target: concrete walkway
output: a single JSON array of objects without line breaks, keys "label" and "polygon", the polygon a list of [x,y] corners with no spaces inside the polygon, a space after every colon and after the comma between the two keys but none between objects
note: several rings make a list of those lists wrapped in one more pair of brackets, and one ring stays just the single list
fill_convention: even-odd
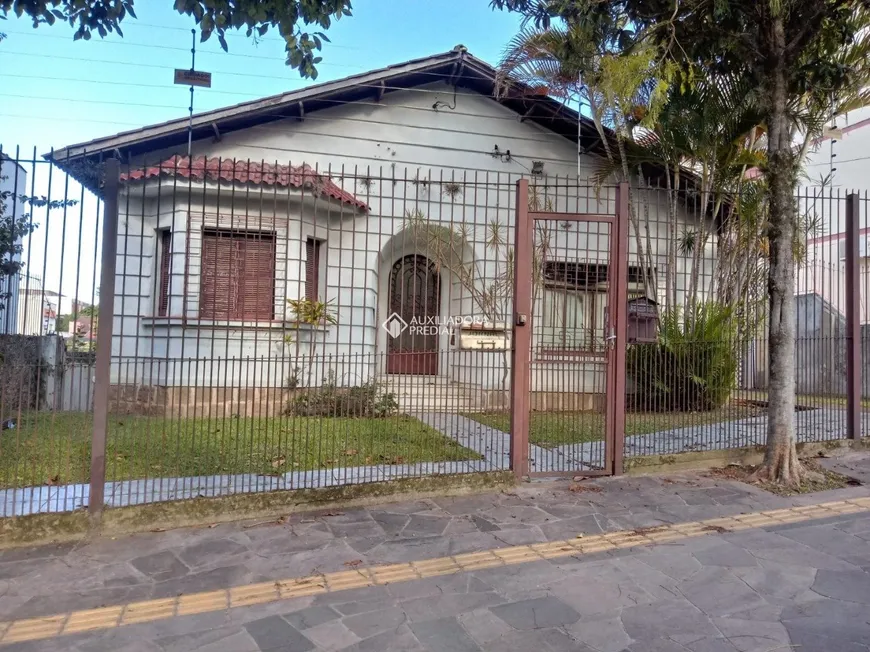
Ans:
[{"label": "concrete walkway", "polygon": [[[0,552],[0,624],[39,617],[41,625],[80,633],[0,645],[2,651],[159,652],[198,650],[228,652],[342,650],[381,652],[575,651],[584,652],[766,652],[795,649],[801,652],[870,651],[870,504],[868,487],[858,487],[793,498],[778,497],[745,485],[682,474],[660,477],[607,479],[575,485],[565,482],[532,483],[506,493],[396,503],[274,520],[145,534],[121,539]],[[474,567],[474,558],[554,540],[576,542],[577,550],[547,559],[531,554],[508,565]],[[333,572],[330,591],[298,584],[291,599],[257,599],[289,578]],[[427,579],[397,577],[408,564],[426,559],[465,560],[461,567],[441,571],[430,563]],[[396,572],[396,580],[346,590],[338,579],[368,569],[385,578]],[[853,453],[828,463],[870,474],[870,456]],[[740,528],[674,525],[743,514]],[[601,532],[627,532],[614,546],[597,551]],[[145,600],[149,606],[126,610],[122,626],[110,617],[120,606]],[[691,534],[656,542],[662,527]],[[13,624],[21,636],[35,630]]]}]

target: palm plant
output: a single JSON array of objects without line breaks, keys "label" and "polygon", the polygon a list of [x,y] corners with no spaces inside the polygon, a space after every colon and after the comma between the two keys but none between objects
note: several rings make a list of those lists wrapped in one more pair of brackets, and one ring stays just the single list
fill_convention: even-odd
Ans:
[{"label": "palm plant", "polygon": [[[316,336],[318,328],[328,325],[335,325],[337,320],[334,310],[334,300],[322,301],[305,297],[298,299],[288,300],[289,307],[294,316],[295,325],[297,331],[304,325],[308,331],[309,342],[308,361],[307,386],[311,386],[313,373],[316,362],[316,347],[317,341]],[[292,343],[292,338],[288,339],[284,338],[286,343]]]},{"label": "palm plant", "polygon": [[696,303],[685,310],[679,307],[668,309],[660,316],[658,342],[633,346],[628,353],[627,368],[634,385],[633,408],[644,411],[708,411],[724,406],[736,384],[738,363],[734,342],[736,334],[732,308],[713,302]]},{"label": "palm plant", "polygon": [[[509,42],[500,61],[497,93],[506,93],[515,82],[531,89],[533,93],[547,94],[568,103],[588,106],[599,140],[602,144],[612,174],[633,186],[634,180],[625,150],[636,134],[635,126],[653,121],[662,106],[666,86],[655,73],[656,65],[651,52],[640,49],[629,61],[612,54],[631,31],[625,23],[615,20],[600,23],[574,22],[566,25],[526,26]],[[640,258],[643,281],[650,297],[655,297],[656,283],[652,275],[655,266],[652,262],[648,218],[642,224],[634,202],[629,203],[629,213],[637,254]],[[667,75],[667,71],[659,70],[659,74]]]}]

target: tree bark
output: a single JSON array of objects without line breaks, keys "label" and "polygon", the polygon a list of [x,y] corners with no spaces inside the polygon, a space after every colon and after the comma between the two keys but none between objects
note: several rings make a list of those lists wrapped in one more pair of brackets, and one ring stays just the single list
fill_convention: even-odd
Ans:
[{"label": "tree bark", "polygon": [[803,471],[796,454],[795,391],[795,349],[796,321],[794,295],[793,240],[795,221],[794,190],[796,175],[787,111],[788,92],[786,63],[783,56],[786,44],[782,17],[774,16],[771,21],[768,65],[765,74],[768,85],[769,104],[767,113],[768,139],[769,237],[770,261],[768,274],[769,322],[769,353],[768,428],[767,446],[764,462],[758,473],[759,478],[786,484],[800,483]]}]

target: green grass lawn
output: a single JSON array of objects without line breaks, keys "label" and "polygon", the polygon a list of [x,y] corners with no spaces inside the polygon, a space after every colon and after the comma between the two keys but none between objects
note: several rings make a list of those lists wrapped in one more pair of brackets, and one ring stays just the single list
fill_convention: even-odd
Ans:
[{"label": "green grass lawn", "polygon": [[[551,448],[567,444],[581,443],[602,440],[604,436],[604,414],[592,412],[531,412],[530,417],[530,442],[541,447]],[[764,410],[745,406],[727,406],[718,410],[700,413],[634,413],[630,412],[626,414],[626,435],[631,436],[696,425],[715,423],[764,414]],[[489,412],[487,413],[468,413],[463,416],[507,433],[510,433],[510,415],[506,412]]]},{"label": "green grass lawn", "polygon": [[[301,417],[188,419],[136,416],[111,416],[107,444],[107,480],[242,473],[277,474],[293,471],[374,464],[403,464],[423,462],[480,459],[479,455],[412,417],[398,416],[382,419]],[[90,414],[68,413],[39,413],[22,416],[16,429],[0,432],[0,487],[88,482],[92,418]]]}]

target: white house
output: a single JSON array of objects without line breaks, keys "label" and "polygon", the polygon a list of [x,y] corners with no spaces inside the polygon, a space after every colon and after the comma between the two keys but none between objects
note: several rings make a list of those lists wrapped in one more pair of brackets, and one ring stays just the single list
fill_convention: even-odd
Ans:
[{"label": "white house", "polygon": [[[516,181],[531,178],[533,203],[541,211],[615,213],[614,187],[595,187],[591,181],[603,148],[592,124],[557,101],[517,86],[495,98],[496,70],[459,47],[449,52],[194,116],[192,158],[187,158],[187,117],[56,150],[53,159],[92,189],[98,190],[93,162],[120,155],[123,169],[113,337],[113,380],[124,387],[281,388],[316,383],[331,375],[344,386],[390,376],[426,375],[470,388],[473,400],[502,391],[507,373],[510,324]],[[602,394],[608,291],[612,286],[610,225],[604,222],[573,224],[556,221],[539,223],[535,245],[542,258],[535,289],[533,391],[587,398]],[[637,237],[630,235],[629,283],[635,294],[643,293],[642,277],[665,268],[669,230],[667,200],[650,193],[635,201],[652,254],[646,271],[637,258]],[[307,297],[327,301],[335,323],[301,324],[288,301]],[[679,294],[686,294],[692,269],[691,258],[679,258]],[[712,276],[712,243],[694,270],[706,279]],[[386,321],[394,313],[421,326],[414,334]],[[677,232],[693,228],[697,219],[679,211]],[[495,350],[469,350],[463,347],[476,338]]]}]

